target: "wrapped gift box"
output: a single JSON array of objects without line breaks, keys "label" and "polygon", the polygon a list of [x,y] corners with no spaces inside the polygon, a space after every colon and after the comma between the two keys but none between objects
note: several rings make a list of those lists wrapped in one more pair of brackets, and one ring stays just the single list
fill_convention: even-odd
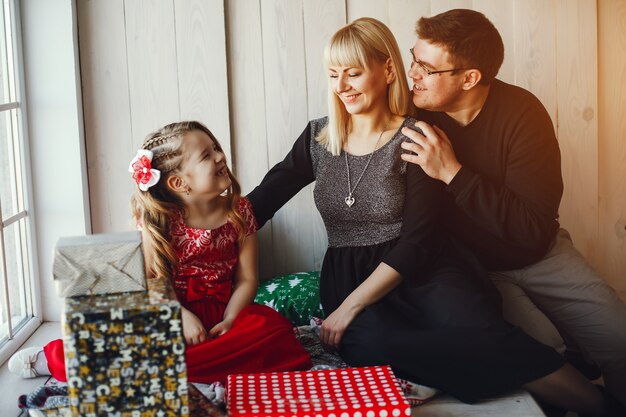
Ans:
[{"label": "wrapped gift box", "polygon": [[190,416],[195,417],[228,417],[225,411],[221,408],[214,404],[197,389],[193,384],[189,384],[189,404]]},{"label": "wrapped gift box", "polygon": [[410,416],[411,410],[401,391],[389,366],[378,366],[361,368],[347,368],[328,370],[258,374],[246,374],[229,375],[227,385],[227,407],[231,417],[273,416],[310,417],[354,416],[359,417],[389,417]]},{"label": "wrapped gift box", "polygon": [[125,232],[121,233],[101,234],[61,238],[56,245],[53,268],[53,274],[58,295],[62,297],[69,297],[85,295],[142,291],[146,291],[146,282],[140,232]]},{"label": "wrapped gift box", "polygon": [[185,348],[178,302],[155,291],[66,298],[63,319],[64,344],[70,406],[75,416],[189,416],[188,389],[186,375]]}]

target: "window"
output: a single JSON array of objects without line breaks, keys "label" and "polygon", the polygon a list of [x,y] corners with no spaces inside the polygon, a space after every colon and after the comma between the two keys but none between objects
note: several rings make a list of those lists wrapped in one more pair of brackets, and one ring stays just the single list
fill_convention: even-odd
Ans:
[{"label": "window", "polygon": [[29,165],[28,150],[25,125],[25,104],[23,100],[21,53],[17,0],[0,0],[2,2],[0,34],[0,210],[1,214],[0,229],[0,349],[4,346],[34,317],[38,307],[35,303],[33,280],[32,212],[29,206],[30,198]]}]

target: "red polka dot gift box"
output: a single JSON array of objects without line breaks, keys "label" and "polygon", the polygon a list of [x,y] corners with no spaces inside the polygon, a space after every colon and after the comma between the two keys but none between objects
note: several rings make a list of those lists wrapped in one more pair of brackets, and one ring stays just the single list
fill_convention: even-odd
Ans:
[{"label": "red polka dot gift box", "polygon": [[261,416],[284,417],[398,417],[411,415],[410,405],[405,399],[389,366],[375,366],[377,367],[347,368],[328,370],[229,375],[227,385],[227,405],[230,417],[257,417]]}]

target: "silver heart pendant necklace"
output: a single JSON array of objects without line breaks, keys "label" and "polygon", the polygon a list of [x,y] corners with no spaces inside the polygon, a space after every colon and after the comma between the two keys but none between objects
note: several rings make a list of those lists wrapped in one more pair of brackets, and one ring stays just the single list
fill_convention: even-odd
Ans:
[{"label": "silver heart pendant necklace", "polygon": [[353,194],[359,184],[369,165],[381,139],[383,134],[387,128],[386,124],[383,129],[379,135],[374,147],[372,151],[369,155],[368,159],[363,170],[357,180],[353,188],[351,184],[350,170],[347,151],[344,151],[347,172],[348,186],[348,195],[344,199],[345,204],[349,207],[351,207],[354,205],[355,201]]}]

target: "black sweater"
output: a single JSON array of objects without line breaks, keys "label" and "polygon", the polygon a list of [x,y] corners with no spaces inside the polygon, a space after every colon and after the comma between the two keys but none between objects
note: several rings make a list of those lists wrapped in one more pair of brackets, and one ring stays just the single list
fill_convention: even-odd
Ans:
[{"label": "black sweater", "polygon": [[445,113],[418,110],[416,118],[438,126],[445,132],[451,141],[457,158],[463,167],[446,188],[449,192],[444,204],[444,223],[448,231],[468,246],[489,270],[516,269],[538,261],[546,254],[558,228],[558,208],[563,190],[560,166],[560,152],[550,117],[540,101],[527,90],[494,79],[485,104],[476,118],[466,126],[461,126]]}]

